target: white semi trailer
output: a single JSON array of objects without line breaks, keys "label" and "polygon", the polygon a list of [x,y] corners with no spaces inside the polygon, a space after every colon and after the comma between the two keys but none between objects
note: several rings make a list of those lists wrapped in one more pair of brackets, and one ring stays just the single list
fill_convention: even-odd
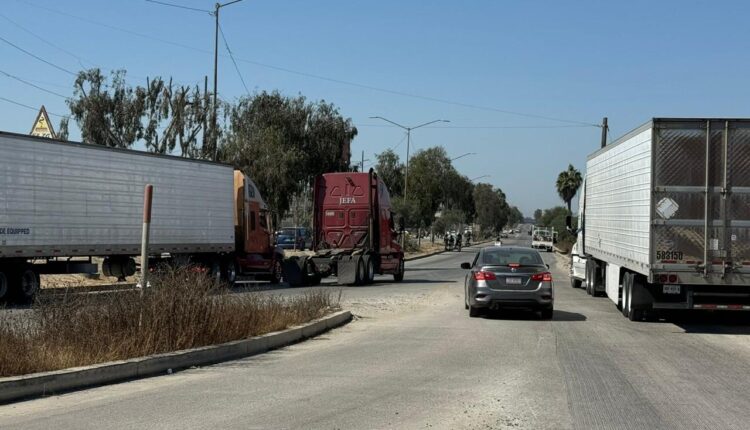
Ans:
[{"label": "white semi trailer", "polygon": [[10,133],[0,132],[0,272],[0,301],[9,297],[22,301],[32,300],[40,285],[40,274],[67,273],[97,273],[98,267],[90,261],[92,256],[104,257],[104,274],[118,276],[133,275],[137,269],[133,257],[140,253],[144,185],[154,185],[150,250],[155,257],[165,254],[190,257],[229,255],[235,250],[235,223],[234,219],[235,189],[233,167],[222,164],[77,143],[71,143]]},{"label": "white semi trailer", "polygon": [[583,284],[590,295],[605,294],[631,321],[653,317],[661,309],[683,309],[750,310],[750,119],[672,119],[656,118],[588,156],[584,183],[581,189],[575,261],[584,265]]}]

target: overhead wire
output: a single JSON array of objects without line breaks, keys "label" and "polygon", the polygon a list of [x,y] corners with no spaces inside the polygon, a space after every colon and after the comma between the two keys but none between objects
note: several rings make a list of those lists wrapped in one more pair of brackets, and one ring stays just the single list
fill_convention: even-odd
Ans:
[{"label": "overhead wire", "polygon": [[42,87],[25,80],[19,77],[2,70],[0,70],[0,74],[4,75],[9,78],[13,79],[26,85],[35,88],[39,90],[56,96],[64,99],[68,99],[69,97],[48,89]]},{"label": "overhead wire", "polygon": [[[434,97],[426,96],[349,81],[315,74],[237,57],[237,61],[287,73],[364,89],[368,90],[438,103],[463,107],[478,110],[490,111],[504,114],[580,125],[590,127],[601,127],[601,125],[588,122],[528,113],[456,101]],[[78,16],[48,7],[35,4],[25,0],[16,0],[27,5],[103,27],[127,33],[132,35],[202,53],[212,53],[208,50],[202,49],[181,43],[160,38]]]},{"label": "overhead wire", "polygon": [[77,76],[77,73],[71,71],[65,68],[53,63],[38,56],[28,51],[0,36],[0,41],[1,41],[26,54],[46,64],[59,70],[74,76]]},{"label": "overhead wire", "polygon": [[248,95],[251,95],[249,90],[246,84],[243,76],[239,68],[225,36],[225,34],[221,25],[218,25],[219,30],[227,51],[228,52],[235,69],[245,90]]},{"label": "overhead wire", "polygon": [[[0,96],[0,100],[16,105],[22,107],[35,111],[38,111],[38,108],[33,107],[17,101],[6,98],[2,96]],[[47,111],[49,115],[58,117],[63,118],[70,118],[70,116],[68,115],[61,115],[53,112]]]},{"label": "overhead wire", "polygon": [[182,5],[173,3],[155,0],[144,0],[147,2],[158,4],[162,5],[175,7],[189,10],[201,12],[212,13],[210,10],[201,9]]}]

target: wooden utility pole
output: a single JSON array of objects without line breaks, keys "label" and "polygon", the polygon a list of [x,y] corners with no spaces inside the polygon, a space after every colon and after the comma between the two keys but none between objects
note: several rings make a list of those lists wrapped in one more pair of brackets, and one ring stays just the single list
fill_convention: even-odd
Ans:
[{"label": "wooden utility pole", "polygon": [[601,125],[602,130],[601,141],[601,147],[604,148],[607,144],[608,124],[608,118],[604,117],[602,121],[602,127]]}]

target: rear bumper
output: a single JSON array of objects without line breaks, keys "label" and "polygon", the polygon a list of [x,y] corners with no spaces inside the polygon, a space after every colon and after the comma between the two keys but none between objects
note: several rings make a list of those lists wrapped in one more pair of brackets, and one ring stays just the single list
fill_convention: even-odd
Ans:
[{"label": "rear bumper", "polygon": [[542,309],[551,307],[554,303],[554,296],[551,289],[542,289],[531,291],[502,291],[487,289],[479,289],[475,295],[470,298],[470,302],[473,307],[484,308],[514,308],[537,309]]}]

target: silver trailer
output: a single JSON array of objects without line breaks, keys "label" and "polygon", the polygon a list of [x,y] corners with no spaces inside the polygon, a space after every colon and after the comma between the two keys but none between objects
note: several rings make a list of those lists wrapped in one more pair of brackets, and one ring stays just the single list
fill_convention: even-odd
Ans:
[{"label": "silver trailer", "polygon": [[222,164],[106,147],[0,132],[0,261],[0,298],[9,293],[29,299],[38,287],[40,273],[83,273],[97,270],[89,261],[71,257],[105,256],[104,271],[116,276],[135,273],[135,262],[131,257],[140,253],[144,186],[151,183],[154,187],[150,249],[152,255],[168,254],[177,255],[215,254],[233,251],[235,246],[233,211],[234,198],[233,167]]},{"label": "silver trailer", "polygon": [[585,180],[581,191],[577,249],[586,266],[584,284],[591,295],[604,294],[622,309],[623,314],[632,320],[639,320],[654,315],[657,309],[697,309],[750,310],[750,119],[673,119],[655,118],[588,157]]}]

